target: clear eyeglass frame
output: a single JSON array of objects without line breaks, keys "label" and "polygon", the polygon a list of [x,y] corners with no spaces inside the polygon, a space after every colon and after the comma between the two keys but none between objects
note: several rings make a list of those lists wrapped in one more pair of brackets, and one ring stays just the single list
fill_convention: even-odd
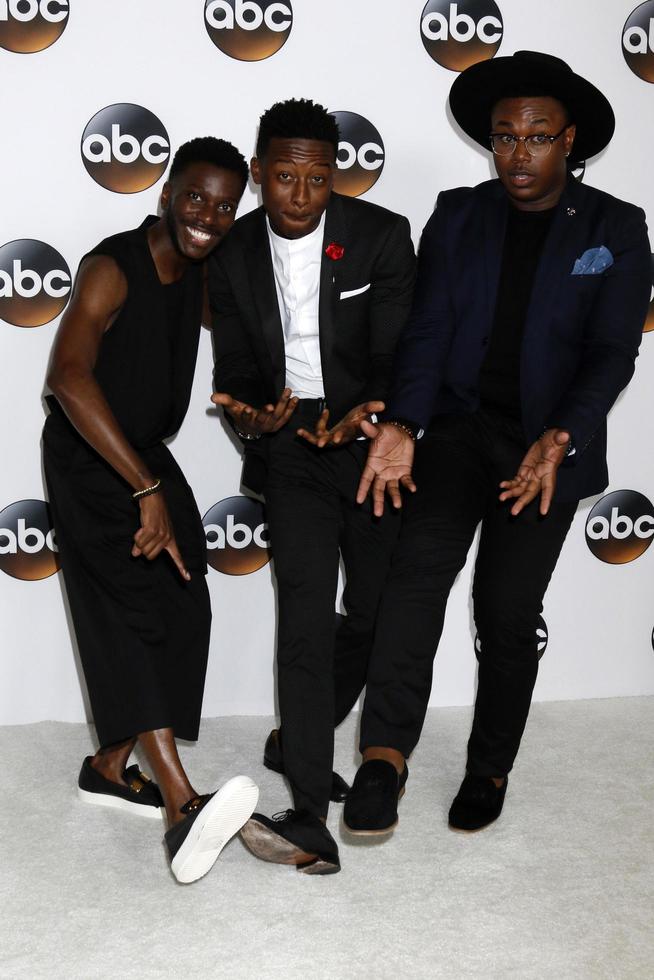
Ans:
[{"label": "clear eyeglass frame", "polygon": [[548,155],[554,142],[559,139],[571,124],[567,123],[556,135],[542,134],[536,134],[520,137],[507,133],[491,133],[489,139],[491,147],[493,153],[499,156],[509,156],[513,154],[518,143],[523,142],[530,156],[541,157]]}]

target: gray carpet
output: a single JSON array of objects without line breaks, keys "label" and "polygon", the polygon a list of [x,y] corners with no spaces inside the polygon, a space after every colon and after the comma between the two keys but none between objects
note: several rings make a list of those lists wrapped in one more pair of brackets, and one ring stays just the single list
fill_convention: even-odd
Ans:
[{"label": "gray carpet", "polygon": [[[342,873],[328,877],[306,877],[291,869],[258,862],[237,839],[230,843],[209,875],[191,886],[179,886],[168,871],[159,824],[79,803],[73,793],[79,764],[92,745],[92,732],[84,725],[49,723],[0,729],[3,772],[0,841],[2,867],[0,976],[5,980],[96,980],[204,977],[249,980],[432,978],[514,980],[650,980],[654,975],[654,697],[535,705],[508,792],[504,812],[497,824],[478,835],[454,834],[446,826],[447,809],[461,777],[470,713],[469,709],[431,709],[421,743],[414,756],[397,832],[383,844],[358,844],[343,839],[339,829],[340,807],[333,806],[329,825],[341,842]],[[181,750],[196,788],[206,791],[238,772],[250,773],[261,787],[260,809],[268,813],[288,806],[288,793],[280,778],[261,768],[260,755],[270,718],[232,718],[205,720],[199,745]],[[337,732],[337,766],[348,778],[354,774],[355,718]]]}]

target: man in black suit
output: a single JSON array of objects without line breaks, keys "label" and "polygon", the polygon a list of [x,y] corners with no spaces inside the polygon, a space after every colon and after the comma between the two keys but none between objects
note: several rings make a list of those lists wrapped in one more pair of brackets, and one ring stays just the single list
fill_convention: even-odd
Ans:
[{"label": "man in black suit", "polygon": [[352,703],[362,686],[380,596],[399,522],[393,514],[375,520],[369,506],[356,506],[354,498],[367,453],[360,423],[384,408],[395,346],[408,314],[414,277],[414,256],[407,219],[374,205],[332,193],[339,135],[335,118],[309,100],[292,100],[274,105],[261,119],[252,176],[261,189],[263,206],[236,223],[228,246],[209,274],[216,362],[214,402],[223,406],[245,446],[244,484],[264,494],[278,588],[278,684],[284,764],[291,786],[295,808],[274,821],[256,813],[242,834],[251,851],[267,860],[295,865],[310,874],[339,871],[338,849],[325,824],[332,784],[334,685],[335,604],[340,551],[346,567],[346,617],[337,639],[337,658],[360,665]]},{"label": "man in black suit", "polygon": [[[467,773],[448,815],[452,829],[479,830],[498,817],[527,717],[538,667],[536,629],[545,591],[580,499],[607,487],[606,415],[632,375],[650,295],[650,252],[642,210],[575,181],[569,166],[602,151],[613,135],[614,116],[606,97],[558,58],[530,51],[517,54],[476,64],[457,77],[450,94],[451,113],[468,135],[492,152],[499,179],[442,193],[422,236],[413,311],[400,346],[388,416],[382,426],[361,426],[374,440],[359,494],[362,501],[372,484],[376,513],[382,513],[385,491],[399,508],[401,485],[416,493],[407,499],[401,537],[381,605],[361,727],[362,764],[344,808],[345,824],[356,833],[389,832],[397,821],[397,800],[406,778],[405,760],[417,743],[430,693],[433,655],[440,637],[448,594],[481,522],[473,588],[474,614],[481,647],[475,715],[468,747]],[[417,447],[413,482],[414,439],[421,428],[429,431]],[[379,760],[379,746],[387,747],[387,762]]]}]

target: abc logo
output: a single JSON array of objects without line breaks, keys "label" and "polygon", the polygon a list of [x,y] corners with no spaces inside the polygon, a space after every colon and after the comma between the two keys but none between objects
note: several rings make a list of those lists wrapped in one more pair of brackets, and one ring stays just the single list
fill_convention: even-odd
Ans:
[{"label": "abc logo", "polygon": [[71,275],[67,264],[59,252],[44,242],[31,239],[23,239],[10,242],[0,247],[0,318],[16,326],[27,327],[41,326],[55,318],[66,307],[71,287]]},{"label": "abc logo", "polygon": [[244,575],[254,572],[266,564],[270,559],[269,542],[264,512],[262,504],[252,498],[241,496],[232,496],[213,505],[203,518],[207,544],[207,561],[215,570],[232,575]]},{"label": "abc logo", "polygon": [[383,142],[379,133],[370,121],[357,113],[346,111],[337,111],[333,113],[338,124],[340,135],[337,157],[337,169],[334,181],[334,190],[350,196],[358,196],[371,188],[380,176],[384,165],[385,153]]},{"label": "abc logo", "polygon": [[[538,625],[536,629],[536,636],[538,659],[540,660],[544,654],[548,643],[548,628],[542,616],[539,616]],[[478,662],[482,653],[481,642],[478,634],[476,633],[474,643],[475,655]]]},{"label": "abc logo", "polygon": [[81,150],[84,166],[92,178],[106,189],[120,193],[135,193],[146,189],[154,184],[165,172],[170,154],[170,142],[167,131],[156,115],[141,106],[128,103],[109,105],[96,113],[87,124],[82,135]]},{"label": "abc logo", "polygon": [[421,14],[421,35],[424,47],[432,59],[445,68],[459,72],[478,62],[492,58],[499,48],[503,34],[503,21],[498,7],[494,0],[460,0],[454,3],[447,0],[429,0]]},{"label": "abc logo", "polygon": [[69,0],[0,0],[0,47],[16,53],[32,53],[41,51],[53,44],[62,34],[67,24],[69,13]]},{"label": "abc logo", "polygon": [[639,557],[649,546],[654,535],[654,508],[648,499],[641,493],[630,490],[620,490],[608,494],[599,500],[590,512],[586,525],[586,541],[592,553],[602,561],[613,564],[627,563]]},{"label": "abc logo", "polygon": [[624,25],[622,39],[623,54],[629,68],[642,79],[648,82],[654,82],[654,0],[649,0],[633,10]]},{"label": "abc logo", "polygon": [[205,25],[210,38],[222,52],[235,59],[245,61],[259,61],[274,55],[284,45],[292,28],[293,14],[290,0],[275,3],[270,0],[205,0]]},{"label": "abc logo", "polygon": [[[644,327],[644,332],[649,332],[654,330],[654,298],[652,298],[649,307]],[[652,254],[652,286],[654,290],[654,254]]]},{"label": "abc logo", "polygon": [[59,565],[49,509],[43,500],[27,499],[12,504],[0,511],[0,569],[15,578],[31,581],[43,579],[58,571]]}]

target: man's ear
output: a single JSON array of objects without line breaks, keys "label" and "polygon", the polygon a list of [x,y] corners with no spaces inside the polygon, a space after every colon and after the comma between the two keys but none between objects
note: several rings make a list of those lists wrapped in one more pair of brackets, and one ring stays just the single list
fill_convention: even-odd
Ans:
[{"label": "man's ear", "polygon": [[168,208],[170,202],[171,190],[171,185],[169,181],[166,181],[164,184],[161,192],[160,201],[161,210],[165,212]]},{"label": "man's ear", "polygon": [[566,130],[564,134],[564,146],[566,153],[566,155],[570,153],[572,149],[576,132],[576,124],[571,124]]},{"label": "man's ear", "polygon": [[252,178],[253,182],[257,185],[261,185],[261,168],[259,159],[256,157],[252,157],[250,164],[250,171]]}]

